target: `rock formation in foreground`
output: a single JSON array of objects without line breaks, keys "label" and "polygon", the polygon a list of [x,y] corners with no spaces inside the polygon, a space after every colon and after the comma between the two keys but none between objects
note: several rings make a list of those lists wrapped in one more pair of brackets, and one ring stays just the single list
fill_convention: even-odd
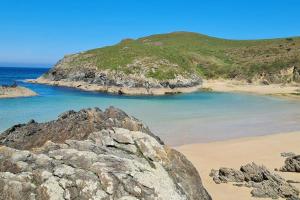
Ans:
[{"label": "rock formation in foreground", "polygon": [[103,112],[97,108],[82,110],[78,112],[70,111],[61,115],[57,120],[45,123],[37,123],[32,121],[27,124],[14,126],[2,134],[0,140],[0,188],[1,199],[107,199],[133,200],[138,199],[154,199],[179,200],[183,199],[198,200],[210,200],[211,198],[203,187],[199,176],[193,165],[180,153],[166,146],[156,137],[138,120],[129,116],[121,110],[111,107]]},{"label": "rock formation in foreground", "polygon": [[294,155],[296,156],[291,156],[286,158],[285,163],[285,164],[280,170],[280,171],[287,172],[295,172],[300,173],[300,155]]},{"label": "rock formation in foreground", "polygon": [[254,188],[251,192],[253,197],[264,198],[269,198],[278,199],[279,197],[284,198],[290,200],[300,200],[299,196],[299,191],[285,180],[278,175],[272,173],[267,169],[263,166],[259,166],[254,163],[253,163],[241,166],[240,170],[236,170],[231,168],[221,168],[218,170],[212,170],[210,176],[213,177],[214,182],[218,184],[223,183],[233,182],[237,186],[242,186]]},{"label": "rock formation in foreground", "polygon": [[3,98],[10,98],[21,97],[36,96],[37,94],[33,91],[27,88],[19,86],[0,86],[0,99]]}]

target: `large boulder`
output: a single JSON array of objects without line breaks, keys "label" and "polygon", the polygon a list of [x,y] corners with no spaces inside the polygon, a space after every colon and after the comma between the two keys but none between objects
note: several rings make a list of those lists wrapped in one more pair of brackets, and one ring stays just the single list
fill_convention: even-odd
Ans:
[{"label": "large boulder", "polygon": [[36,123],[33,119],[26,124],[19,124],[12,127],[1,134],[0,135],[0,145],[5,145],[13,148],[22,149],[30,149],[34,147],[42,146],[46,141],[50,140],[54,142],[63,142],[68,139],[82,140],[87,138],[89,134],[106,128],[119,127],[134,131],[140,131],[149,134],[157,139],[159,143],[163,144],[163,142],[156,136],[150,132],[149,128],[145,126],[138,120],[128,115],[123,111],[114,107],[110,107],[103,112],[99,108],[85,109],[76,112],[71,110],[61,114],[57,120],[44,123]]},{"label": "large boulder", "polygon": [[88,109],[77,112],[73,111],[64,114],[54,121],[40,124],[33,121],[27,124],[16,126],[8,130],[1,135],[0,160],[0,199],[106,199],[132,200],[137,199],[170,199],[210,200],[211,198],[202,185],[201,180],[194,166],[180,153],[164,145],[159,138],[154,136],[149,129],[137,120],[129,116],[122,111],[114,108],[110,108],[103,112],[98,109]]}]

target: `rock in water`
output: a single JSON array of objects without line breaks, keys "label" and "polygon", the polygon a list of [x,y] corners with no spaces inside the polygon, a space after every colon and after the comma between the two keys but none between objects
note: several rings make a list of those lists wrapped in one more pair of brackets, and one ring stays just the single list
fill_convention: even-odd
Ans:
[{"label": "rock in water", "polygon": [[295,172],[300,173],[300,155],[294,155],[296,156],[292,156],[287,158],[286,157],[285,164],[280,170],[280,171],[287,172]]},{"label": "rock in water", "polygon": [[280,197],[290,200],[299,200],[299,191],[285,180],[278,175],[277,174],[273,174],[263,166],[259,166],[254,163],[253,163],[241,166],[240,170],[237,170],[229,168],[221,168],[218,170],[212,170],[210,175],[217,184],[231,182],[238,183],[237,186],[242,186],[255,188],[251,192],[252,196],[262,198],[271,198],[276,199]]},{"label": "rock in water", "polygon": [[201,180],[194,166],[180,153],[164,145],[159,138],[154,136],[146,126],[122,111],[112,107],[103,112],[98,109],[88,109],[77,112],[71,111],[64,113],[55,121],[40,124],[33,121],[27,124],[15,126],[3,133],[1,137],[0,158],[0,199],[118,199],[123,200],[146,199],[170,199],[210,200],[211,198],[202,185]]},{"label": "rock in water", "polygon": [[24,97],[37,96],[37,93],[36,93],[28,88],[15,85],[10,86],[8,85],[2,86],[0,84],[0,99],[3,98],[9,98]]}]

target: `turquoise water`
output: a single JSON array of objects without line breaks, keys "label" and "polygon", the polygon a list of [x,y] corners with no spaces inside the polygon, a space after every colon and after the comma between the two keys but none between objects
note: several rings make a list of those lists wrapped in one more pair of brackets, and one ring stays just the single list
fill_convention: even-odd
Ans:
[{"label": "turquoise water", "polygon": [[68,88],[41,85],[25,83],[21,80],[28,78],[34,78],[45,72],[45,69],[0,68],[0,84],[13,82],[13,80],[17,80],[18,84],[26,86],[37,92],[40,96],[34,97],[7,99],[0,99],[0,130],[1,132],[15,124],[27,122],[31,119],[41,122],[55,119],[60,113],[70,109],[78,110],[82,108],[97,106],[104,109],[111,105],[118,107],[146,123],[154,133],[160,136],[163,140],[172,145],[178,145],[186,143],[190,143],[203,142],[233,138],[282,132],[300,130],[300,103],[297,101],[290,101],[271,97],[239,94],[223,93],[211,93],[201,92],[197,93],[155,97],[143,97],[119,96],[100,93],[86,92]]}]

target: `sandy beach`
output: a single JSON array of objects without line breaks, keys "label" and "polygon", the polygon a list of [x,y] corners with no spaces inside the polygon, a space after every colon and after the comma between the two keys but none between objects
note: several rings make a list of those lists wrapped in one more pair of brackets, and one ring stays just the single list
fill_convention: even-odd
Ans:
[{"label": "sandy beach", "polygon": [[[249,200],[258,199],[251,197],[250,190],[252,189],[244,187],[236,187],[229,183],[227,184],[215,184],[209,174],[212,169],[218,169],[221,167],[229,167],[238,169],[242,165],[253,162],[260,165],[264,165],[273,173],[275,168],[279,168],[283,166],[285,158],[279,155],[284,152],[293,152],[299,155],[300,151],[300,132],[294,132],[290,133],[287,133],[263,136],[237,139],[232,140],[208,143],[186,145],[176,148],[185,155],[195,166],[200,174],[204,185],[215,200]],[[294,173],[275,172],[287,180],[300,181],[300,174]],[[297,188],[300,190],[300,184],[292,184]]]},{"label": "sandy beach", "polygon": [[256,84],[254,83],[250,84],[245,82],[234,80],[230,80],[219,79],[215,80],[204,80],[203,83],[203,88],[211,89],[212,91],[221,92],[237,92],[250,93],[262,95],[274,95],[280,97],[295,98],[299,100],[300,96],[295,94],[299,93],[300,86],[296,84],[289,84],[285,85],[281,84],[268,84],[270,85]]}]

